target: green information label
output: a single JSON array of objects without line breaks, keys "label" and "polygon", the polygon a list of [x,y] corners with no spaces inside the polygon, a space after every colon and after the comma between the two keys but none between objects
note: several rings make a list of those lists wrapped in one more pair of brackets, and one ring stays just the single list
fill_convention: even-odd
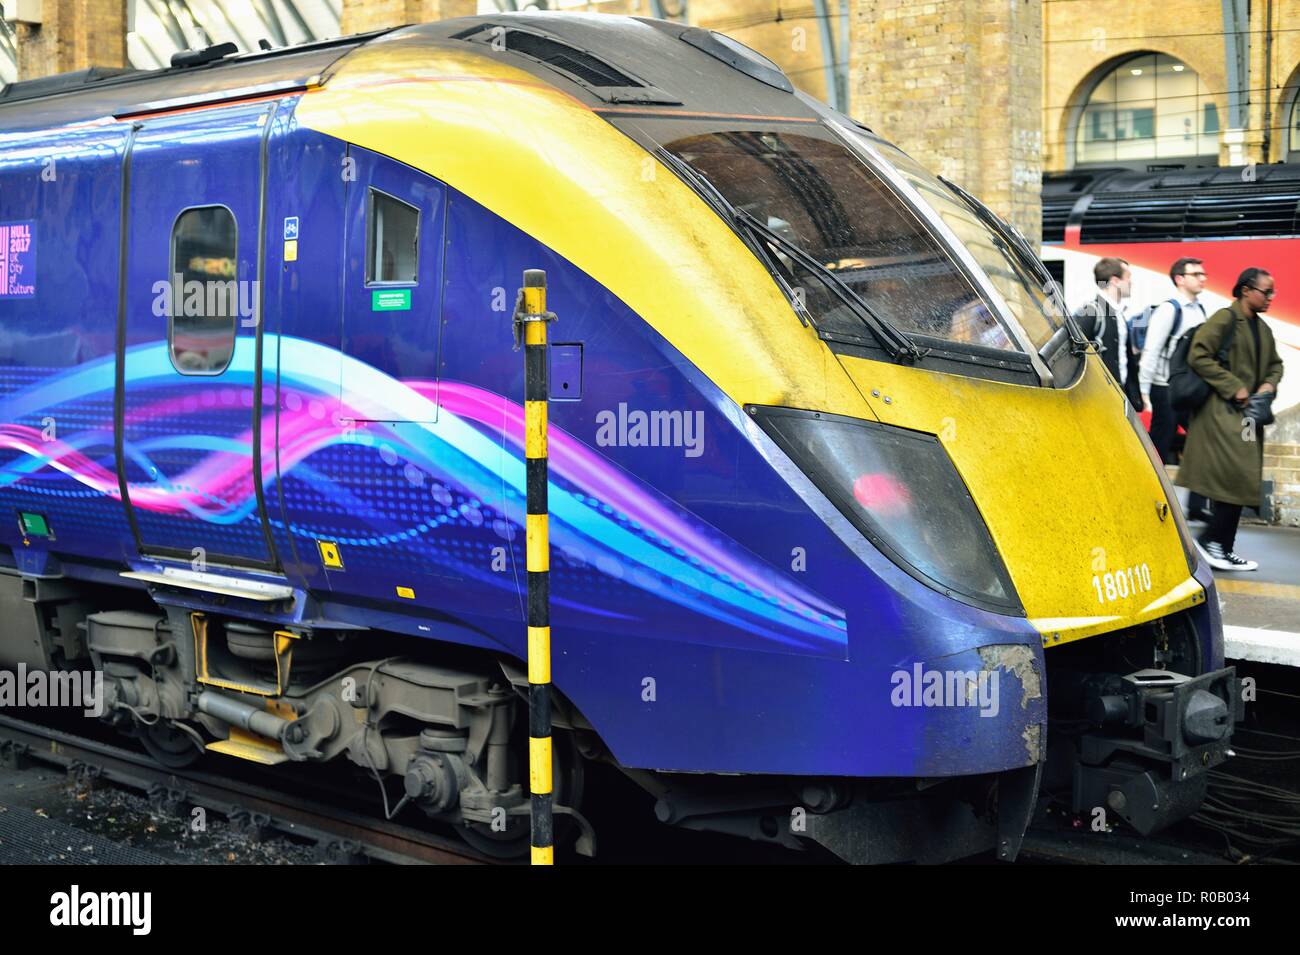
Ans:
[{"label": "green information label", "polygon": [[45,518],[40,514],[28,512],[19,512],[20,524],[23,534],[27,536],[46,537],[50,536],[49,526]]},{"label": "green information label", "polygon": [[377,311],[410,310],[411,306],[411,289],[401,289],[379,290],[372,291],[372,310]]}]

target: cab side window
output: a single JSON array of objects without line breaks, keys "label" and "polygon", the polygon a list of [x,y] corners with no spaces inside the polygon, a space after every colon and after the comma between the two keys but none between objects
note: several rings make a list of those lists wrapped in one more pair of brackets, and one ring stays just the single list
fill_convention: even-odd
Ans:
[{"label": "cab side window", "polygon": [[220,375],[229,364],[234,351],[240,298],[238,288],[237,226],[233,213],[225,206],[208,206],[186,209],[175,221],[171,239],[170,302],[168,334],[172,363],[182,375]]},{"label": "cab side window", "polygon": [[366,284],[381,283],[414,284],[418,281],[418,257],[419,209],[372,188],[369,193]]}]

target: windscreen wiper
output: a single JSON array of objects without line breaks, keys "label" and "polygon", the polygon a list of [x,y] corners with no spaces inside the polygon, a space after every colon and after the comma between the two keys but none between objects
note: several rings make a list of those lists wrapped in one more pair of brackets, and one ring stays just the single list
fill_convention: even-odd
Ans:
[{"label": "windscreen wiper", "polygon": [[903,333],[874,314],[855,292],[830,270],[796,245],[775,233],[750,214],[735,208],[709,179],[684,160],[662,146],[656,146],[654,154],[698,193],[725,219],[780,284],[804,324],[816,324],[815,320],[785,279],[767,247],[774,245],[799,262],[820,279],[860,317],[893,359],[907,353],[914,361],[923,357],[925,352]]},{"label": "windscreen wiper", "polygon": [[738,211],[708,179],[675,154],[660,145],[655,145],[654,154],[671,169],[713,208],[718,215],[731,226],[747,247],[760,261],[779,284],[803,325],[815,325],[811,315],[785,280],[765,247],[740,225]]},{"label": "windscreen wiper", "polygon": [[922,359],[926,352],[897,327],[878,316],[856,292],[841,278],[813,256],[760,221],[748,212],[737,210],[736,215],[742,225],[756,234],[761,240],[774,245],[821,281],[855,313],[873,333],[893,359],[907,354],[913,361]]},{"label": "windscreen wiper", "polygon": [[1049,282],[1055,281],[1022,233],[1017,229],[997,216],[987,205],[962,187],[944,177],[939,176],[940,181],[955,193],[971,208],[985,225],[991,228],[1014,248],[1022,260],[1022,264],[1027,264],[1041,278]]}]

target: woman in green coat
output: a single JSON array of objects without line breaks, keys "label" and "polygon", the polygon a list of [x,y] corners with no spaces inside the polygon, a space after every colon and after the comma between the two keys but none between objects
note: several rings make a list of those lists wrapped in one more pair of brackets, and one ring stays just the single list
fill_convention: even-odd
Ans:
[{"label": "woman in green coat", "polygon": [[[1192,417],[1176,483],[1213,501],[1213,515],[1197,543],[1208,564],[1219,570],[1256,570],[1258,564],[1234,553],[1235,538],[1243,506],[1259,507],[1262,493],[1263,435],[1242,412],[1252,394],[1275,393],[1284,369],[1269,326],[1261,318],[1274,297],[1274,281],[1268,272],[1253,267],[1242,272],[1233,290],[1235,301],[1209,318],[1196,332],[1188,352],[1188,366],[1211,386],[1211,396]],[[1232,330],[1225,363],[1221,365],[1216,357]]]}]

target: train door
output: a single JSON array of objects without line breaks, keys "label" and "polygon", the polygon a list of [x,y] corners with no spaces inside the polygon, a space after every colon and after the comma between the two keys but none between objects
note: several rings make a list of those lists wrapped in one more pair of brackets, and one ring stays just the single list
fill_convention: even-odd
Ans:
[{"label": "train door", "polygon": [[261,241],[266,137],[275,105],[266,102],[153,117],[138,125],[129,157],[125,240],[124,329],[120,330],[118,453],[128,511],[141,553],[206,563],[267,567],[275,564],[265,517],[260,439],[263,394],[258,384],[261,361]]},{"label": "train door", "polygon": [[431,423],[436,420],[445,201],[445,187],[431,177],[393,160],[351,145],[348,154],[350,175],[346,215],[346,262],[340,399],[345,413],[360,422],[374,421]]}]

